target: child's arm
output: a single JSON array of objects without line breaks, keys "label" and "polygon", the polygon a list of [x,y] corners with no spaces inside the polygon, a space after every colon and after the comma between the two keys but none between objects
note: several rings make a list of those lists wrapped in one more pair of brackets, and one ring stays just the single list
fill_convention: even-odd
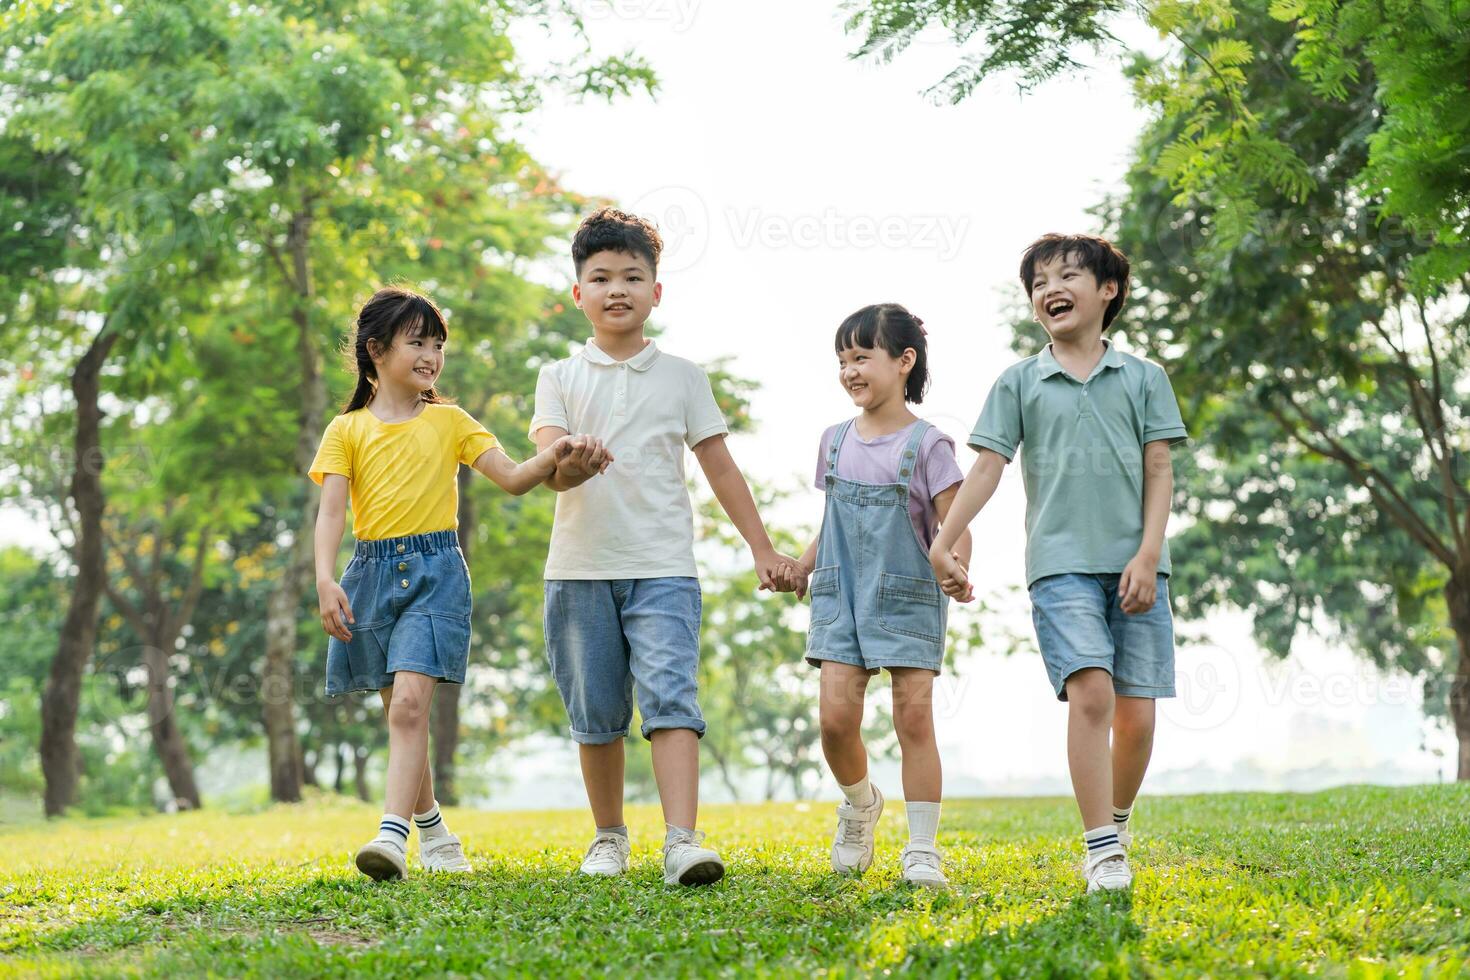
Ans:
[{"label": "child's arm", "polygon": [[336,581],[335,562],[345,528],[345,512],[349,483],[346,476],[334,473],[323,474],[319,508],[314,535],[316,579],[322,627],[327,634],[346,642],[352,640],[347,625],[355,622],[346,593]]},{"label": "child's arm", "polygon": [[[572,489],[606,470],[613,460],[613,455],[602,444],[600,440],[585,436],[573,437],[573,451],[558,460],[554,472],[544,482],[547,487],[558,492]],[[567,431],[557,426],[542,426],[533,434],[538,451],[542,451],[568,435]]]},{"label": "child's arm", "polygon": [[[970,602],[974,597],[973,589],[968,581],[947,577],[940,582],[943,593],[962,602]],[[960,485],[952,485],[933,498],[933,502],[942,528],[960,490]],[[961,531],[958,541],[950,554],[967,574],[972,551],[972,538],[967,527]]]},{"label": "child's arm", "polygon": [[510,459],[500,448],[487,449],[475,461],[472,467],[495,483],[502,489],[514,495],[522,495],[546,481],[556,473],[558,461],[576,451],[578,444],[571,436],[561,435],[526,462],[518,463]]},{"label": "child's arm", "polygon": [[968,587],[968,572],[954,555],[956,546],[972,521],[993,495],[1007,461],[1001,454],[989,449],[981,449],[979,455],[948,507],[930,551],[930,562],[940,583],[951,578],[958,586]]},{"label": "child's arm", "polygon": [[1128,614],[1142,613],[1152,608],[1156,597],[1158,564],[1163,547],[1173,491],[1172,465],[1169,440],[1157,440],[1144,444],[1143,535],[1139,550],[1123,571],[1118,587],[1121,609]]},{"label": "child's arm", "polygon": [[763,525],[746,481],[730,454],[723,434],[706,438],[693,447],[693,451],[717,499],[736,528],[751,549],[761,588],[777,591],[793,591],[798,571],[795,560],[776,552]]}]

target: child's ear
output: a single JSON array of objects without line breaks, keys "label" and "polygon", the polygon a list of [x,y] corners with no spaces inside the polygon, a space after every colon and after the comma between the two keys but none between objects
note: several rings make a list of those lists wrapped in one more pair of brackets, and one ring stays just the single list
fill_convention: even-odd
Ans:
[{"label": "child's ear", "polygon": [[1110,301],[1118,295],[1119,288],[1116,280],[1110,279],[1103,283],[1100,291],[1106,301]]},{"label": "child's ear", "polygon": [[572,288],[572,296],[574,301],[574,305],[580,310],[582,307],[582,303],[580,287],[579,283],[574,282]]}]

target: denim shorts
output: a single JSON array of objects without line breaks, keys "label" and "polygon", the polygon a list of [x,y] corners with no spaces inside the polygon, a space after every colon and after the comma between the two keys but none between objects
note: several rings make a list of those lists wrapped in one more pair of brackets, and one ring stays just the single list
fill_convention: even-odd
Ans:
[{"label": "denim shorts", "polygon": [[1058,699],[1066,702],[1065,679],[1081,669],[1097,667],[1109,671],[1116,695],[1144,698],[1174,697],[1175,691],[1174,640],[1166,575],[1158,574],[1156,600],[1149,610],[1134,615],[1122,612],[1118,591],[1120,573],[1102,574],[1060,574],[1041,578],[1031,585],[1032,616],[1043,660]]},{"label": "denim shorts", "polygon": [[706,726],[696,698],[702,595],[697,577],[661,577],[644,579],[584,580],[546,580],[544,629],[548,659],[570,721],[570,736],[580,744],[605,744],[627,736],[631,722],[635,687],[643,737],[658,729],[689,729],[702,736]]},{"label": "denim shorts", "polygon": [[326,694],[333,695],[391,687],[396,671],[410,671],[458,684],[464,680],[470,641],[470,576],[453,529],[403,537],[359,542],[340,582],[349,600],[355,622],[347,624],[352,636],[348,643],[333,637],[328,640]]}]

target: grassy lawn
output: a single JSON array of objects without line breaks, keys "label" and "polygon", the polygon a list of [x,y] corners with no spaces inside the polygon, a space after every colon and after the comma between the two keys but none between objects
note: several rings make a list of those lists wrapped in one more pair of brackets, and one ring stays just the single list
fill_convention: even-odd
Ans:
[{"label": "grassy lawn", "polygon": [[67,822],[0,831],[0,975],[254,975],[268,977],[370,974],[862,975],[913,970],[923,975],[1086,976],[1325,975],[1449,977],[1470,972],[1470,785],[1401,789],[1351,788],[1304,796],[1251,794],[1145,799],[1137,810],[1132,896],[1084,897],[1080,889],[1078,829],[1069,799],[948,800],[940,837],[953,890],[939,895],[913,890],[896,881],[904,824],[898,800],[883,821],[878,861],[862,880],[835,879],[827,870],[826,847],[833,823],[830,804],[710,807],[702,821],[730,867],[723,883],[694,891],[666,888],[656,861],[662,826],[655,808],[633,808],[634,870],[622,880],[583,880],[573,876],[590,828],[583,813],[446,812],[477,868],[474,874],[375,885],[349,868],[349,853],[376,829],[377,809],[343,801],[322,801],[247,815],[213,813]]}]

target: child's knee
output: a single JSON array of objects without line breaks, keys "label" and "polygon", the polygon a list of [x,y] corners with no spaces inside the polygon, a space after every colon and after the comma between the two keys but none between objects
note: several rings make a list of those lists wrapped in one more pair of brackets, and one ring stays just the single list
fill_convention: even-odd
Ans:
[{"label": "child's knee", "polygon": [[852,705],[831,706],[824,703],[821,708],[819,721],[820,735],[823,742],[829,744],[841,743],[860,736],[862,717],[861,705],[854,709]]},{"label": "child's knee", "polygon": [[416,730],[427,727],[430,707],[428,699],[409,695],[401,695],[394,698],[388,710],[388,722],[391,727],[403,730]]},{"label": "child's knee", "polygon": [[1115,700],[1110,674],[1101,669],[1086,669],[1071,675],[1066,681],[1066,690],[1071,716],[1089,724],[1110,724],[1114,720]]},{"label": "child's knee", "polygon": [[921,703],[894,703],[893,716],[895,732],[902,745],[922,744],[934,740],[934,730],[932,708],[928,700]]}]

